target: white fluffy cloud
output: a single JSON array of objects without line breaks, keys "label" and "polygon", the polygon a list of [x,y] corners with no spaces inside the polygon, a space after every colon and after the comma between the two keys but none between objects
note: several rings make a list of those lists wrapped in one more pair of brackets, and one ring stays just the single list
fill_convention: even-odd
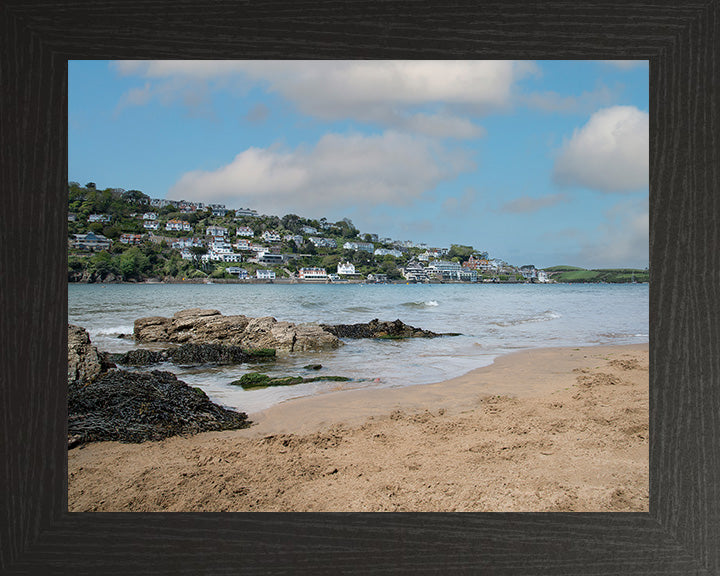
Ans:
[{"label": "white fluffy cloud", "polygon": [[[533,63],[509,61],[118,61],[114,67],[123,75],[138,75],[153,83],[153,91],[160,98],[186,90],[197,89],[198,84],[211,83],[233,84],[237,87],[257,83],[293,102],[301,112],[323,119],[353,118],[395,129],[436,137],[473,138],[482,135],[482,129],[462,115],[469,110],[477,112],[501,109],[509,106],[515,82],[538,69]],[[142,91],[142,103],[150,97],[148,85]],[[124,98],[129,105],[139,100],[135,95]],[[424,107],[440,108],[429,113]]]},{"label": "white fluffy cloud", "polygon": [[366,209],[379,204],[408,205],[444,180],[453,178],[462,171],[472,167],[469,161],[457,152],[451,155],[428,140],[394,132],[388,132],[376,136],[327,134],[313,147],[299,147],[293,150],[283,150],[275,148],[250,148],[238,154],[231,163],[214,171],[194,171],[184,174],[169,192],[169,197],[208,202],[223,202],[233,206],[251,205],[261,211],[274,214],[304,213],[334,215],[333,210]]},{"label": "white fluffy cloud", "polygon": [[554,179],[559,185],[577,186],[604,192],[630,192],[645,189],[649,184],[649,115],[632,106],[616,106],[597,111],[583,127],[575,131],[571,139],[565,143],[556,160],[554,168]]}]

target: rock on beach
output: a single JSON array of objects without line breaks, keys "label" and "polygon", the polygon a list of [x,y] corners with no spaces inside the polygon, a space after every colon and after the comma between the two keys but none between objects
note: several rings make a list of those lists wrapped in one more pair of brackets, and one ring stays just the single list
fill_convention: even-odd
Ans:
[{"label": "rock on beach", "polygon": [[175,313],[172,318],[156,317],[140,318],[134,322],[134,336],[137,343],[161,342],[206,344],[216,343],[247,348],[273,348],[279,351],[290,352],[319,351],[337,348],[343,344],[338,337],[316,324],[296,324],[279,321],[272,317],[251,318],[243,315],[224,316],[218,310],[190,309]]}]

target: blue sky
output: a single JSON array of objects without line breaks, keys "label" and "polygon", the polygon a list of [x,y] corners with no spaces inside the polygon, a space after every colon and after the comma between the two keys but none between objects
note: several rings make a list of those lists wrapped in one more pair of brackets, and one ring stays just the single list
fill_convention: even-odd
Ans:
[{"label": "blue sky", "polygon": [[230,208],[248,207],[279,216],[289,213],[335,221],[348,216],[361,231],[443,247],[464,243],[516,265],[533,264],[540,267],[565,264],[587,267],[646,267],[648,262],[649,79],[645,61],[72,61],[69,65],[69,180],[82,183],[96,181],[97,186],[140,190],[152,197],[223,203]]}]

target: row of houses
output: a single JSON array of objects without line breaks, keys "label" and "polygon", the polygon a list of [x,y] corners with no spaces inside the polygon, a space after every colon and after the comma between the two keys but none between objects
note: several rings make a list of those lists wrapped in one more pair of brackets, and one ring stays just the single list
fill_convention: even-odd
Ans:
[{"label": "row of houses", "polygon": [[[183,200],[159,199],[151,198],[149,203],[152,207],[161,208],[171,206],[184,213],[191,213],[200,210],[211,209],[214,216],[223,217],[227,214],[228,210],[224,204],[205,204],[201,202],[192,202]],[[237,208],[235,212],[236,217],[258,217],[258,211],[248,208]]]},{"label": "row of houses", "polygon": [[440,260],[435,260],[426,267],[422,265],[420,261],[416,259],[411,259],[405,267],[401,271],[404,278],[409,281],[418,283],[429,282],[431,278],[438,278],[444,280],[472,282],[477,282],[478,278],[477,271],[464,267],[459,263],[450,261]]}]

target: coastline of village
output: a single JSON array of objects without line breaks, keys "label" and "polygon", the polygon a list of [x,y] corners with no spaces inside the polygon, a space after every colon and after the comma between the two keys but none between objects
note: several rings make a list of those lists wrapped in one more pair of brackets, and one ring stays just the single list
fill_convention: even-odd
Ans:
[{"label": "coastline of village", "polygon": [[[69,204],[68,225],[82,232],[69,234],[69,252],[74,257],[69,264],[68,280],[72,282],[101,283],[272,283],[280,284],[319,283],[411,284],[420,283],[555,283],[567,281],[562,273],[578,269],[560,267],[544,270],[530,264],[516,266],[469,246],[431,247],[426,244],[380,237],[374,233],[360,233],[348,219],[333,224],[325,219],[311,220],[292,215],[282,218],[263,216],[251,208],[228,209],[225,205],[151,198],[138,191],[127,192],[121,189],[110,189],[100,192],[88,185],[83,189],[76,183],[69,184],[83,196],[115,198],[136,210],[122,216],[101,212],[84,214],[72,211],[73,203]],[[121,270],[107,269],[105,274],[90,275],[82,265],[99,253],[130,254],[133,247],[154,246],[161,246],[172,253],[177,265],[166,274],[138,273],[135,261]],[[253,224],[263,219],[273,219],[278,223],[285,221],[274,229]],[[640,270],[625,279],[609,281],[646,281]],[[603,278],[579,277],[570,281],[603,281]],[[206,224],[198,224],[200,214]]]}]

